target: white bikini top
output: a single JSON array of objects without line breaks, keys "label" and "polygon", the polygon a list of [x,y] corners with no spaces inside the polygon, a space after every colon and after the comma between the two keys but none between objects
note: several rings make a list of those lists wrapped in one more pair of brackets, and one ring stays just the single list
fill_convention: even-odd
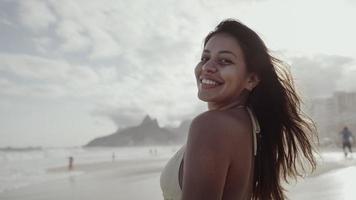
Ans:
[{"label": "white bikini top", "polygon": [[[182,190],[180,187],[179,180],[179,169],[181,165],[184,155],[185,149],[185,145],[183,145],[173,156],[168,162],[162,172],[160,178],[160,184],[162,191],[164,199],[165,200],[181,200]],[[249,107],[246,107],[251,119],[252,126],[253,130],[253,140],[254,156],[258,155],[257,154],[257,136],[260,132],[260,127],[256,117],[253,112]]]}]

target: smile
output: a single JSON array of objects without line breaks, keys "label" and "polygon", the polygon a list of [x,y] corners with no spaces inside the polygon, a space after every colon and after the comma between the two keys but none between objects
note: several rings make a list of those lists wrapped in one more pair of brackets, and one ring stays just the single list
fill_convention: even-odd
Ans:
[{"label": "smile", "polygon": [[207,79],[203,79],[202,78],[201,83],[211,85],[217,85],[219,84],[215,81]]},{"label": "smile", "polygon": [[200,82],[202,89],[207,89],[214,88],[222,84],[218,82],[210,79],[202,78],[204,79],[200,79]]}]

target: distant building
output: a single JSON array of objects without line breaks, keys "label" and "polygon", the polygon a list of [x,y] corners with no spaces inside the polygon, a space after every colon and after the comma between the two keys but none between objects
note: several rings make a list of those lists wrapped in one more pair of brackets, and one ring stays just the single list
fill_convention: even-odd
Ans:
[{"label": "distant building", "polygon": [[339,142],[338,133],[344,126],[349,126],[350,130],[356,132],[356,92],[336,92],[332,96],[328,98],[324,98],[316,99],[312,100],[308,108],[308,112],[312,118],[316,123],[321,141],[325,140],[324,139],[333,141],[337,144]]}]

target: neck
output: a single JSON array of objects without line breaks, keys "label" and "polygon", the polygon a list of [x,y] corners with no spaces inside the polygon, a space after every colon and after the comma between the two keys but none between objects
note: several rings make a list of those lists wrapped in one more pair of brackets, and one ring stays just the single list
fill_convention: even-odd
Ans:
[{"label": "neck", "polygon": [[208,103],[208,110],[227,110],[235,108],[241,108],[246,107],[246,105],[240,102],[236,102],[226,105],[218,105],[210,103]]},{"label": "neck", "polygon": [[249,95],[248,92],[243,92],[239,97],[238,99],[234,99],[229,102],[218,103],[216,102],[208,102],[208,110],[226,110],[235,108],[239,108],[246,107],[246,104],[248,96]]}]

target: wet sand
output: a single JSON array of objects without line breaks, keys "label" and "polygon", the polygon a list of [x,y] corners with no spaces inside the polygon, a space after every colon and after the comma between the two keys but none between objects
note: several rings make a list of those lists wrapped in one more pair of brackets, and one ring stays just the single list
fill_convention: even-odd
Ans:
[{"label": "wet sand", "polygon": [[[86,200],[121,200],[158,199],[162,199],[159,181],[159,175],[163,167],[167,160],[148,160],[144,161],[138,161],[108,162],[79,165],[75,166],[73,171],[69,172],[66,167],[62,167],[49,169],[49,173],[69,173],[69,177],[62,179],[39,184],[13,190],[6,192],[0,193],[0,199],[3,200]],[[84,174],[80,175],[76,172],[83,172]]]},{"label": "wet sand", "polygon": [[285,187],[288,191],[288,198],[292,200],[356,200],[356,191],[354,188],[356,184],[356,159],[352,158],[345,159],[341,152],[338,156],[333,155],[333,159],[327,158],[324,160],[320,161],[315,172],[309,175],[303,179],[299,179],[296,183],[291,183]]},{"label": "wet sand", "polygon": [[295,185],[289,187],[290,191],[288,197],[292,200],[340,200],[356,200],[356,192],[355,188],[356,182],[356,166],[349,167],[333,170],[325,174],[320,174],[319,176],[309,177]]}]

